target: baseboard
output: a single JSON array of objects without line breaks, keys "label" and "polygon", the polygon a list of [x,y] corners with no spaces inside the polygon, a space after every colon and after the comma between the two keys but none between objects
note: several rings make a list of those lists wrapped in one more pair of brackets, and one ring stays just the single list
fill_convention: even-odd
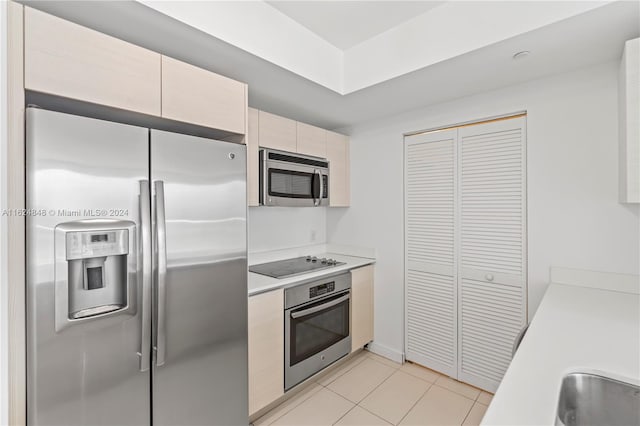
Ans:
[{"label": "baseboard", "polygon": [[395,362],[402,364],[404,361],[404,353],[393,349],[375,342],[372,342],[367,345],[367,349],[371,352],[389,359]]}]

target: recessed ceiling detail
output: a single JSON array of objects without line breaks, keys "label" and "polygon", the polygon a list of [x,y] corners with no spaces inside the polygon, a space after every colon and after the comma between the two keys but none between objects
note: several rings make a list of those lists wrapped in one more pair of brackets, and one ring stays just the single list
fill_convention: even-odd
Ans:
[{"label": "recessed ceiling detail", "polygon": [[267,0],[267,3],[311,31],[315,33],[339,49],[346,50],[358,44],[390,29],[444,3],[443,1],[316,1]]},{"label": "recessed ceiling detail", "polygon": [[138,0],[147,6],[286,69],[342,95],[352,93],[477,50],[603,6],[608,1],[574,1],[552,2],[526,1],[445,1],[441,2],[339,1],[178,1]]}]

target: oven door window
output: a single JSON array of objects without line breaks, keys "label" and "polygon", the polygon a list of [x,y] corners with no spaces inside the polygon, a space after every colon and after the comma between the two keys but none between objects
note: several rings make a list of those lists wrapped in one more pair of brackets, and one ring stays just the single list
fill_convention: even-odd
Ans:
[{"label": "oven door window", "polygon": [[293,198],[311,199],[318,198],[320,193],[320,183],[317,174],[306,172],[270,168],[268,172],[268,192],[270,196]]},{"label": "oven door window", "polygon": [[[344,293],[291,311],[290,334],[290,365],[292,366],[322,351],[343,339],[349,336],[349,298],[328,308],[317,311],[314,308],[330,303],[345,296]],[[295,316],[306,311],[315,311],[306,315]]]}]

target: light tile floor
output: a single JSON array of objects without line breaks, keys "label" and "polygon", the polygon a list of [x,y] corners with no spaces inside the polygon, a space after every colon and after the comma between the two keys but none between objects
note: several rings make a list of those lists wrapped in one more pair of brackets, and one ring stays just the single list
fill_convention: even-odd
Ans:
[{"label": "light tile floor", "polygon": [[492,398],[492,394],[444,376],[436,372],[411,363],[399,364],[364,350],[336,368],[321,376],[301,392],[265,414],[254,422],[254,426],[300,426],[353,425],[366,426],[391,425],[478,425]]}]

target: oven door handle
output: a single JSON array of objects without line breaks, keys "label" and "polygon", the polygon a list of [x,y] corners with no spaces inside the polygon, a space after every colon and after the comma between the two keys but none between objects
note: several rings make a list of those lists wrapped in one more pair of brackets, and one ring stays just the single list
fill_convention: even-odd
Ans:
[{"label": "oven door handle", "polygon": [[347,294],[347,295],[341,297],[324,304],[300,311],[293,312],[290,314],[292,319],[296,319],[300,317],[315,313],[321,311],[339,304],[349,299],[351,295]]}]

